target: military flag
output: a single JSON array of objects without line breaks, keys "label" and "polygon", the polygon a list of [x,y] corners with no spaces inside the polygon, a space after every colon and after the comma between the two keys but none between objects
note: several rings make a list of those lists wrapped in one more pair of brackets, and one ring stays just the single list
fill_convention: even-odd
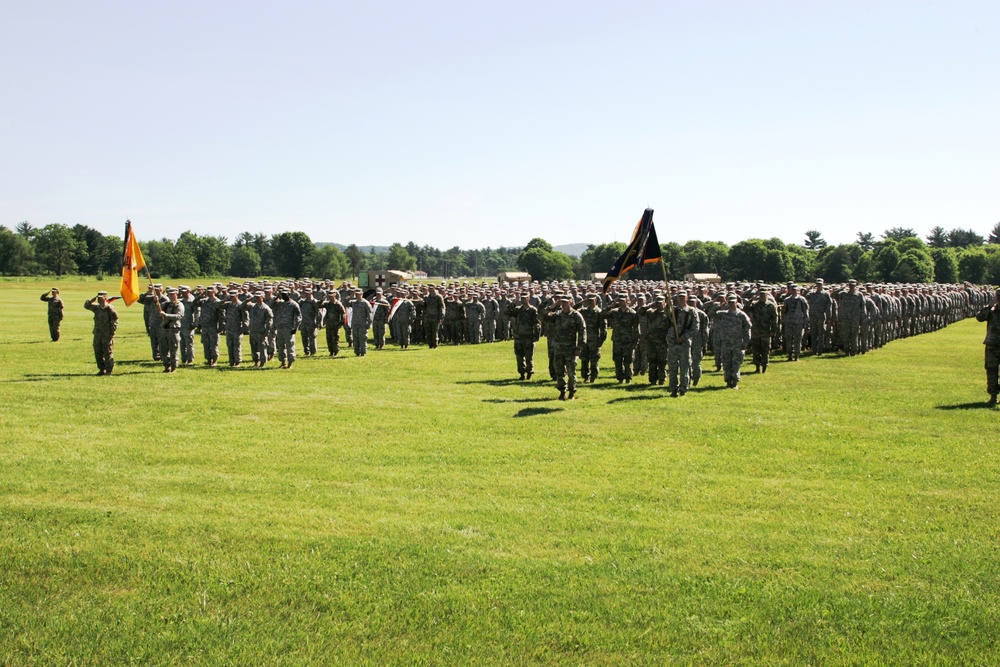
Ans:
[{"label": "military flag", "polygon": [[120,289],[122,297],[128,307],[139,298],[140,292],[138,270],[145,268],[145,262],[139,245],[135,238],[131,222],[127,221],[126,226],[123,252],[121,284]]},{"label": "military flag", "polygon": [[629,270],[662,261],[662,255],[653,223],[653,209],[646,208],[634,231],[631,241],[625,251],[614,264],[607,274],[603,281],[602,290],[605,294],[612,283],[623,277]]}]

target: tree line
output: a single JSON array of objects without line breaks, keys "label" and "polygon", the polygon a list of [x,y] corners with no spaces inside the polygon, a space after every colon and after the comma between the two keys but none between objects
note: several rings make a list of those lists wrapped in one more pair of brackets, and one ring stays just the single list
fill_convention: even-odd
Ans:
[{"label": "tree line", "polygon": [[[590,245],[579,258],[557,251],[546,240],[536,237],[520,248],[448,249],[397,243],[385,248],[316,244],[303,232],[283,232],[272,236],[243,232],[231,244],[227,238],[186,231],[177,238],[140,242],[151,274],[154,278],[187,279],[225,275],[244,278],[264,276],[311,277],[321,279],[351,279],[364,269],[422,271],[431,276],[488,277],[502,271],[523,270],[539,280],[587,279],[593,274],[606,272],[627,247],[621,242]],[[779,239],[748,239],[732,245],[714,241],[669,242],[660,246],[664,266],[652,265],[630,273],[632,278],[680,280],[691,273],[714,273],[726,280],[809,281],[820,276],[830,283],[852,279],[883,282],[1000,283],[1000,222],[986,239],[971,230],[936,227],[922,240],[911,228],[896,227],[885,230],[877,240],[874,234],[859,232],[854,244],[828,245],[818,230],[808,230],[802,244],[788,244]],[[123,238],[105,235],[85,225],[50,224],[38,229],[23,221],[12,230],[0,225],[0,275],[102,275],[119,273]]]}]

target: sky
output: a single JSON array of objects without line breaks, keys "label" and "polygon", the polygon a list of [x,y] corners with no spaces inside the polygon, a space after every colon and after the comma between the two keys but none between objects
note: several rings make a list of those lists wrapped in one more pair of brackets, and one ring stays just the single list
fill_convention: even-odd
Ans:
[{"label": "sky", "polygon": [[186,230],[234,239],[239,233],[306,232],[314,241],[366,245],[414,242],[439,247],[521,246],[536,236],[556,244],[627,241],[644,208],[652,207],[660,241],[778,239],[801,244],[806,230],[819,230],[829,243],[850,243],[861,233],[908,226],[924,236],[933,226],[970,228],[986,236],[1000,217],[1000,1],[860,1],[521,2],[300,2],[218,1],[124,2],[6,2],[0,29],[0,225],[82,224],[119,236],[128,217],[142,240],[177,237]]}]

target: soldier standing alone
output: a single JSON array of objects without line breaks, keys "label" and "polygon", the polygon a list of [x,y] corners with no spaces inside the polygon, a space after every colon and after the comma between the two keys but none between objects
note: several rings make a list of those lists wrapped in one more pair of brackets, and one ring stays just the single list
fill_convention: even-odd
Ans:
[{"label": "soldier standing alone", "polygon": [[48,325],[51,339],[54,343],[59,340],[61,323],[64,313],[64,304],[60,297],[58,288],[53,287],[52,289],[41,295],[40,300],[47,303],[47,311]]},{"label": "soldier standing alone", "polygon": [[987,404],[991,406],[997,405],[1000,383],[998,383],[998,374],[1000,374],[1000,289],[996,289],[992,303],[981,310],[976,317],[978,321],[987,323],[986,337],[984,341],[985,349],[985,367],[987,378],[987,388],[990,398]]}]

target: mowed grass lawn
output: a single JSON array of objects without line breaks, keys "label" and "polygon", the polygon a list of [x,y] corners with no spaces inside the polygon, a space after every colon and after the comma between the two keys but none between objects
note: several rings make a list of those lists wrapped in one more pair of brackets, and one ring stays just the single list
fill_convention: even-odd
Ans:
[{"label": "mowed grass lawn", "polygon": [[[988,665],[1000,662],[1000,459],[1000,411],[984,408],[983,325],[971,320],[855,358],[829,357],[773,364],[765,376],[745,375],[740,391],[725,390],[721,375],[710,371],[687,397],[671,400],[662,388],[619,387],[610,373],[610,341],[598,385],[581,385],[578,401],[561,403],[551,382],[516,383],[512,344],[372,351],[364,358],[300,358],[292,371],[202,367],[165,374],[151,360],[138,306],[122,306],[114,377],[96,377],[85,298],[116,282],[62,282],[67,311],[61,342],[49,342],[42,294],[49,282],[0,282],[0,663],[12,665],[209,664],[587,664]],[[535,356],[544,379],[545,345]]]}]

